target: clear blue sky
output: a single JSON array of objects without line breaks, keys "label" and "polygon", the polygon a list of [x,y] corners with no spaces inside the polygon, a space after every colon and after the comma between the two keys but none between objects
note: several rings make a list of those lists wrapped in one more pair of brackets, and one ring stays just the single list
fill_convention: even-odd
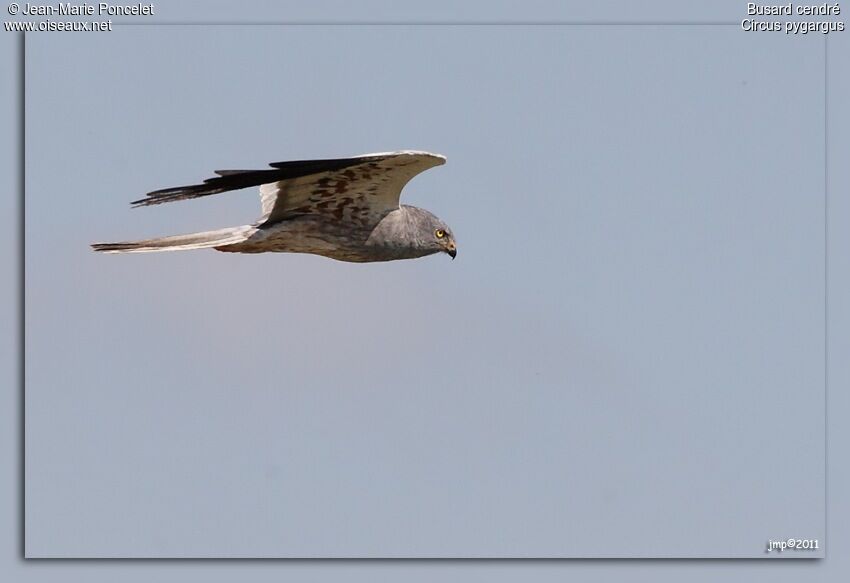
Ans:
[{"label": "clear blue sky", "polygon": [[[767,538],[823,537],[824,262],[822,37],[750,36],[733,27],[269,27],[125,27],[107,35],[31,35],[27,47],[27,549],[33,556],[761,556]],[[126,257],[95,256],[87,243],[198,230],[251,222],[259,211],[256,193],[248,191],[191,203],[131,211],[127,203],[150,189],[197,181],[215,168],[259,166],[277,160],[344,155],[402,148],[426,149],[448,155],[449,163],[411,182],[404,201],[431,209],[451,225],[460,241],[458,261],[435,257],[412,262],[359,266],[297,255],[242,257],[206,252]]]}]

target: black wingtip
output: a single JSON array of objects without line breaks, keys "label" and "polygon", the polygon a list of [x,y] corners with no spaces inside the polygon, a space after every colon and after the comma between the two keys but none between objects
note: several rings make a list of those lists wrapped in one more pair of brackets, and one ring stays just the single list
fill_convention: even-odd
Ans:
[{"label": "black wingtip", "polygon": [[134,243],[122,242],[120,243],[94,243],[90,245],[93,251],[100,252],[110,252],[123,251],[128,250],[134,248]]},{"label": "black wingtip", "polygon": [[[244,174],[248,173],[255,172],[254,170],[234,170],[215,170],[214,173],[220,177],[236,175]],[[215,178],[209,178],[203,182],[210,182],[211,180],[215,180]]]},{"label": "black wingtip", "polygon": [[154,196],[148,195],[149,198],[145,198],[133,201],[130,203],[132,208],[135,208],[160,204],[174,200],[180,200],[180,198],[173,196]]},{"label": "black wingtip", "polygon": [[269,164],[271,169],[253,170],[215,170],[217,176],[206,179],[199,184],[167,188],[148,193],[145,198],[131,202],[133,208],[153,205],[182,200],[187,200],[274,182],[281,180],[296,178],[322,172],[334,171],[363,163],[373,158],[367,157],[279,162]]},{"label": "black wingtip", "polygon": [[163,189],[148,193],[145,198],[134,201],[130,203],[133,208],[145,206],[150,206],[164,203],[203,197],[223,192],[228,189],[204,183],[204,184]]}]

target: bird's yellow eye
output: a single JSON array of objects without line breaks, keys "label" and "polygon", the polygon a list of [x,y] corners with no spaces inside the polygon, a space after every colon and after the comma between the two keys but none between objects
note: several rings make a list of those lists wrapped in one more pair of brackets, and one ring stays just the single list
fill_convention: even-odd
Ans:
[{"label": "bird's yellow eye", "polygon": [[441,229],[437,229],[435,232],[435,235],[436,237],[441,239],[441,238],[445,237],[445,231]]}]

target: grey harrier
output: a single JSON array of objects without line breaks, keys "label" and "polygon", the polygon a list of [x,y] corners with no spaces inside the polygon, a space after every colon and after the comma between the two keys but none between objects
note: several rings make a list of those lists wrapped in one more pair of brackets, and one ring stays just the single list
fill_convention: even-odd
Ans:
[{"label": "grey harrier", "polygon": [[138,207],[201,197],[259,185],[262,217],[253,224],[210,231],[131,242],[92,244],[93,250],[111,253],[147,252],[212,248],[221,251],[243,253],[279,252],[311,253],[343,261],[370,262],[417,258],[443,251],[454,259],[458,250],[451,229],[432,213],[416,207],[398,204],[402,188],[416,175],[432,167],[446,163],[444,156],[418,151],[402,151],[336,159],[271,163],[269,170],[221,170],[201,184],[158,190],[131,204]]}]

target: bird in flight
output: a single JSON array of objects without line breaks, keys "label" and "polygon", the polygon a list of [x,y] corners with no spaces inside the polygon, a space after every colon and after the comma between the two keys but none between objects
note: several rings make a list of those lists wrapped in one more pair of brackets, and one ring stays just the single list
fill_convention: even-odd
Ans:
[{"label": "bird in flight", "polygon": [[92,244],[93,250],[109,253],[134,253],[212,248],[219,251],[241,253],[286,252],[315,254],[348,262],[374,262],[416,258],[442,252],[455,259],[457,248],[452,230],[441,220],[427,210],[399,203],[401,191],[414,176],[432,167],[444,164],[446,159],[440,155],[418,151],[400,151],[336,159],[278,162],[263,170],[217,170],[216,175],[200,184],[158,190],[131,204],[136,207],[197,198],[259,185],[262,215],[254,224],[196,233],[129,242]]}]

